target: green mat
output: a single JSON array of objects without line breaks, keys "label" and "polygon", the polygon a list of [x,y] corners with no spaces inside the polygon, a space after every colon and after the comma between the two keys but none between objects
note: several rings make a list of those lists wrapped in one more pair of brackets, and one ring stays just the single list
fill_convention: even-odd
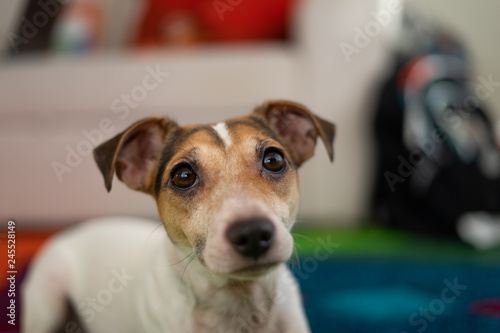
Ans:
[{"label": "green mat", "polygon": [[448,261],[471,262],[489,265],[500,265],[500,247],[488,251],[480,252],[469,245],[457,240],[429,237],[411,234],[400,231],[373,228],[347,229],[338,229],[314,228],[299,226],[292,230],[298,253],[302,256],[312,255],[321,243],[330,242],[338,245],[331,254],[332,257],[345,256],[374,256],[388,258],[404,258],[417,260],[438,261]]}]

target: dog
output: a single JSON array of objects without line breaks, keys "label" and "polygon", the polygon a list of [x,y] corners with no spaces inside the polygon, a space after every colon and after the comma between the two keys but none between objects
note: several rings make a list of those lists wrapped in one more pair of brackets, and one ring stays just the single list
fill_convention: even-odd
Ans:
[{"label": "dog", "polygon": [[[294,247],[290,231],[296,219],[299,199],[298,168],[313,155],[318,136],[322,140],[332,162],[335,125],[311,113],[305,106],[290,101],[267,101],[249,115],[210,125],[180,126],[168,118],[153,117],[141,120],[94,150],[94,157],[103,176],[106,189],[110,192],[114,174],[130,188],[151,195],[156,201],[163,228],[159,228],[157,223],[141,218],[112,217],[97,219],[76,226],[50,240],[29,269],[22,291],[22,333],[71,332],[171,332],[176,333],[231,332],[310,332],[297,284],[285,264],[291,257]],[[69,311],[76,315],[78,320],[67,320]]]}]

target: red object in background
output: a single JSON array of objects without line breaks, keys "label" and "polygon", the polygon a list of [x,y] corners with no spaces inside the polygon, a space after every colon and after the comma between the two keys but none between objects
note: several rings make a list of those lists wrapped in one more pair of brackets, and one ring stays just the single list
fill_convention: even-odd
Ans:
[{"label": "red object in background", "polygon": [[278,40],[286,39],[287,35],[289,18],[292,8],[299,0],[166,0],[147,0],[148,4],[140,27],[136,44],[141,46],[148,45],[159,45],[205,41],[209,42],[218,41]]},{"label": "red object in background", "polygon": [[[6,231],[0,233],[0,250],[2,254],[0,262],[0,269],[3,273],[0,283],[0,306],[3,310],[3,320],[0,321],[0,332],[19,332],[19,324],[22,317],[22,307],[20,294],[22,281],[24,277],[29,263],[37,252],[47,240],[51,236],[57,231],[32,232],[25,232],[15,229],[15,243],[11,242],[15,247],[15,252],[12,257],[7,257],[8,235]],[[13,281],[6,278],[14,276]],[[13,271],[17,273],[7,273]],[[10,263],[14,266],[9,267]],[[8,260],[14,260],[9,263]]]},{"label": "red object in background", "polygon": [[[39,232],[29,231],[20,231],[16,230],[15,245],[15,269],[19,274],[26,269],[29,263],[37,252],[49,238],[60,230],[55,230]],[[8,269],[7,264],[8,264],[6,255],[7,253],[7,242],[8,238],[6,233],[0,233],[0,250],[3,255],[0,261],[0,270],[4,273],[12,269]],[[8,282],[5,278],[0,280],[0,289],[1,289],[7,286]]]},{"label": "red object in background", "polygon": [[474,315],[486,316],[491,318],[500,319],[500,298],[495,299],[487,299],[479,300],[474,302],[470,305],[469,312]]}]

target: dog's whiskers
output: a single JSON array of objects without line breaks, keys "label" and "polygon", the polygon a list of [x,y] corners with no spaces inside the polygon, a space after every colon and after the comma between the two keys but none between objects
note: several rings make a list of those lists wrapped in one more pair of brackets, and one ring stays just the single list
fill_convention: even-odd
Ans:
[{"label": "dog's whiskers", "polygon": [[[291,258],[290,261],[292,265],[292,267],[298,267],[300,271],[301,270],[300,259],[297,249],[294,243],[294,246],[292,254],[294,258]],[[299,248],[300,250],[300,247]]]},{"label": "dog's whiskers", "polygon": [[193,252],[184,259],[189,258],[189,260],[184,267],[181,274],[181,277],[179,285],[179,292],[183,282],[183,278],[188,266],[196,257],[195,253]]},{"label": "dog's whiskers", "polygon": [[316,241],[311,238],[302,234],[298,233],[291,233],[291,234],[294,238],[296,237],[300,237],[309,241],[314,242]]},{"label": "dog's whiskers", "polygon": [[182,262],[191,257],[194,253],[195,252],[191,252],[182,259],[174,263],[167,265],[158,265],[158,267],[171,267],[176,265]]},{"label": "dog's whiskers", "polygon": [[159,228],[164,225],[161,223],[159,223],[149,234],[146,238],[144,242],[145,244],[149,239],[157,230]]}]

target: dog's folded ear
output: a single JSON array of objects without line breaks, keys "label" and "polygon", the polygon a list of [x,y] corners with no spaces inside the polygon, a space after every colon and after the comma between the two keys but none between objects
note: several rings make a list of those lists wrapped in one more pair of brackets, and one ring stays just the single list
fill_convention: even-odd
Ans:
[{"label": "dog's folded ear", "polygon": [[117,177],[132,189],[142,191],[148,193],[153,193],[154,183],[154,178],[158,167],[157,162],[163,148],[167,132],[177,125],[165,118],[159,118],[151,117],[137,122],[124,131],[94,149],[94,158],[104,178],[105,185],[108,192],[111,190],[113,176],[116,170]]},{"label": "dog's folded ear", "polygon": [[255,110],[254,113],[264,116],[272,130],[276,132],[285,142],[290,150],[295,163],[298,167],[305,161],[313,156],[317,136],[319,136],[323,142],[327,151],[330,161],[333,161],[333,142],[335,135],[335,125],[315,115],[304,106],[300,104],[288,101],[269,101]]}]

